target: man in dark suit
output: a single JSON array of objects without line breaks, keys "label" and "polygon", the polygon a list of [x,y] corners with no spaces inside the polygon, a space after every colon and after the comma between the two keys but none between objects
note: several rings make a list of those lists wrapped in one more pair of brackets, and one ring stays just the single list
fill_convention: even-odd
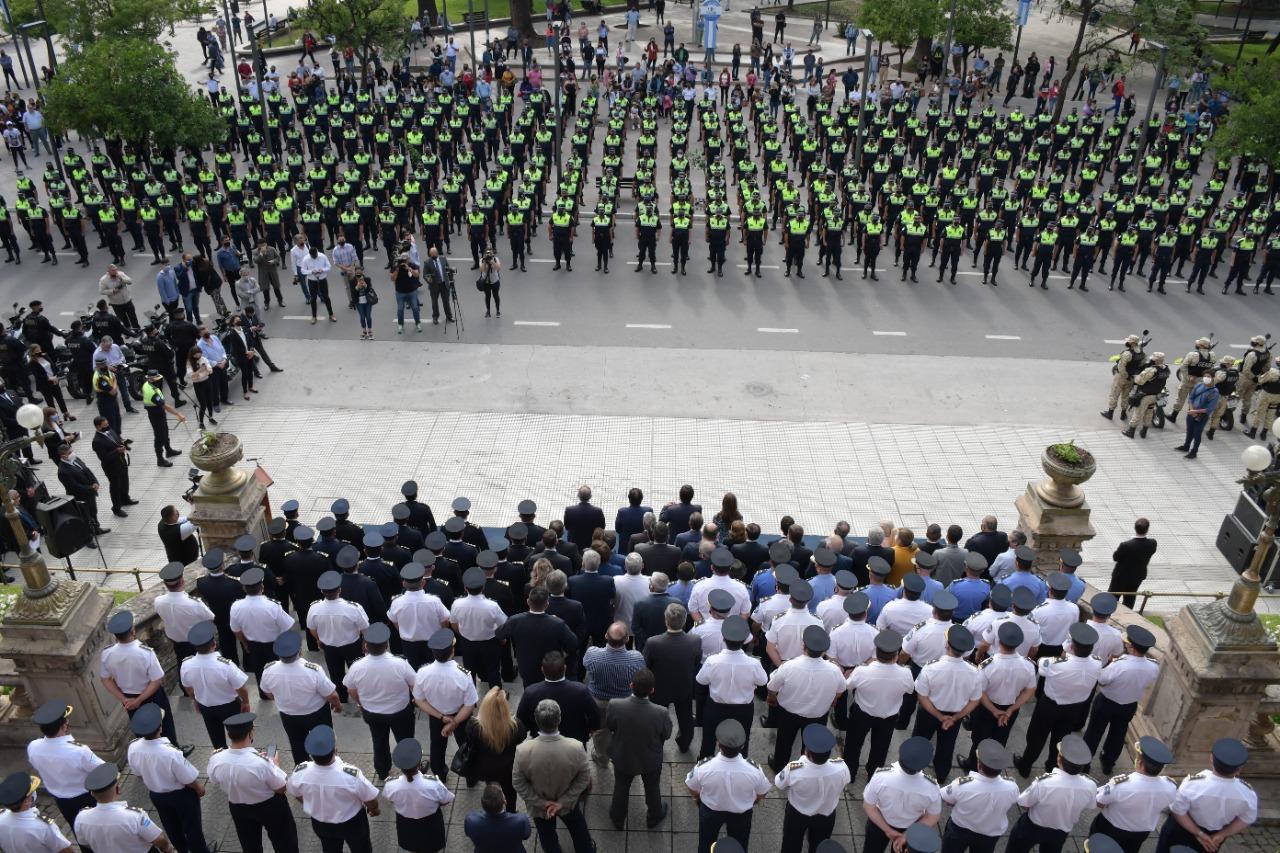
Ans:
[{"label": "man in dark suit", "polygon": [[532,835],[532,821],[527,814],[506,811],[506,799],[501,786],[495,783],[488,783],[484,788],[480,801],[482,809],[468,813],[464,822],[464,833],[477,850],[505,850],[524,849],[522,842]]},{"label": "man in dark suit", "polygon": [[548,524],[548,531],[554,533],[557,538],[555,549],[570,560],[572,570],[570,574],[580,571],[582,558],[582,550],[573,542],[565,538],[565,527],[563,521],[555,519]]},{"label": "man in dark suit", "polygon": [[[24,404],[20,391],[11,390],[7,388],[3,380],[0,380],[0,424],[3,424],[5,434],[10,440],[27,435],[27,431],[17,422],[17,411]],[[42,461],[35,458],[32,448],[29,444],[22,452],[29,465],[40,465]]]},{"label": "man in dark suit", "polygon": [[566,507],[564,514],[564,523],[568,540],[584,552],[591,545],[595,529],[602,529],[606,526],[605,516],[602,509],[591,504],[592,491],[589,486],[583,485],[578,490],[578,504]]},{"label": "man in dark suit", "polygon": [[679,600],[666,592],[670,580],[664,573],[655,573],[650,579],[650,594],[634,602],[630,627],[634,639],[635,647],[638,651],[643,651],[649,638],[662,634],[666,631],[665,613],[668,606],[672,604],[680,604]]},{"label": "man in dark suit", "polygon": [[758,541],[761,533],[761,529],[758,524],[753,522],[746,525],[747,541],[730,545],[730,550],[735,558],[743,563],[749,575],[753,575],[768,558],[768,548]]},{"label": "man in dark suit", "polygon": [[555,569],[562,571],[567,575],[571,575],[573,571],[572,560],[557,549],[558,541],[554,530],[544,530],[539,548],[530,558],[530,562],[534,562],[538,559],[547,559]]},{"label": "man in dark suit", "polygon": [[563,620],[546,612],[549,595],[544,587],[534,587],[529,590],[527,595],[528,611],[511,616],[498,630],[497,637],[514,648],[516,667],[527,693],[529,687],[544,678],[543,661],[548,653],[555,652],[561,655],[561,669],[565,659],[577,661],[578,638]]},{"label": "man in dark suit", "polygon": [[703,517],[700,511],[689,514],[688,520],[689,530],[676,530],[672,527],[673,544],[683,551],[690,544],[695,545],[694,550],[696,554],[696,546],[703,536]]},{"label": "man in dark suit", "polygon": [[801,525],[793,523],[786,531],[786,536],[792,545],[792,556],[790,562],[800,573],[802,577],[810,576],[815,572],[811,562],[813,551],[804,545],[804,529]]},{"label": "man in dark suit", "polygon": [[587,644],[589,636],[584,609],[580,602],[566,597],[567,579],[554,571],[547,581],[547,589],[549,596],[547,607],[547,612],[562,619],[578,639],[579,650],[579,659]]},{"label": "man in dark suit", "polygon": [[542,680],[525,686],[515,715],[532,735],[539,731],[533,715],[538,703],[543,699],[552,699],[560,705],[561,711],[560,733],[564,736],[581,740],[585,746],[591,736],[600,726],[599,710],[586,685],[581,682],[565,679],[566,669],[565,656],[556,650],[546,653],[541,663]]},{"label": "man in dark suit", "polygon": [[629,554],[635,550],[635,548],[642,544],[648,543],[653,541],[652,532],[657,523],[657,515],[652,512],[646,512],[642,517],[642,528],[640,532],[631,534],[626,543],[626,553]]},{"label": "man in dark suit", "polygon": [[614,580],[599,573],[600,559],[599,553],[593,550],[587,550],[583,556],[582,572],[568,579],[568,596],[582,605],[585,614],[587,631],[593,645],[603,645],[605,632],[613,618],[614,602],[616,596]]},{"label": "man in dark suit", "polygon": [[663,746],[672,733],[671,719],[664,706],[655,704],[649,699],[654,689],[655,675],[647,668],[637,671],[631,681],[632,695],[624,699],[613,699],[609,702],[605,725],[614,736],[611,741],[610,756],[613,762],[615,780],[610,809],[610,819],[615,829],[624,830],[631,784],[637,775],[642,779],[647,807],[647,827],[651,829],[661,823],[668,813],[669,805],[662,800],[659,783],[663,765]]},{"label": "man in dark suit", "polygon": [[656,687],[650,699],[656,704],[674,707],[678,729],[675,743],[681,752],[688,752],[694,734],[693,703],[695,692],[695,678],[701,664],[701,639],[683,631],[687,618],[687,611],[681,604],[667,607],[664,616],[666,631],[647,640],[643,652],[645,664],[654,674]]},{"label": "man in dark suit", "polygon": [[[675,544],[681,549],[681,561],[696,562],[699,558],[702,543],[710,543],[713,550],[718,545],[721,531],[716,524],[708,522],[701,525],[698,531],[688,531],[694,536],[684,539],[683,544],[678,538]],[[701,516],[695,513],[691,518],[691,522]]]},{"label": "man in dark suit", "polygon": [[681,551],[675,546],[668,543],[669,527],[666,522],[660,522],[654,526],[653,537],[654,541],[637,547],[634,551],[641,555],[644,565],[643,574],[650,575],[656,572],[661,572],[669,577],[676,577],[675,570],[681,559]]},{"label": "man in dark suit", "polygon": [[446,322],[453,322],[452,310],[448,280],[451,267],[446,258],[440,256],[436,248],[432,247],[429,253],[429,257],[425,262],[422,270],[427,280],[432,306],[432,324],[439,324],[440,304],[442,301]]},{"label": "man in dark suit", "polygon": [[667,523],[671,529],[681,532],[689,528],[688,516],[694,512],[701,513],[702,509],[701,505],[691,503],[694,496],[694,489],[690,484],[680,486],[678,503],[668,504],[661,512],[658,520]]},{"label": "man in dark suit", "polygon": [[614,528],[618,541],[621,545],[623,555],[630,552],[630,539],[633,535],[644,532],[643,520],[646,513],[652,513],[652,508],[643,504],[643,491],[633,486],[628,493],[628,506],[619,509],[616,514]]},{"label": "man in dark suit", "polygon": [[891,566],[895,556],[892,548],[883,545],[884,532],[879,526],[873,526],[868,530],[866,543],[854,546],[850,556],[852,564],[849,570],[853,572],[863,586],[869,584],[869,574],[866,562],[872,557],[879,557],[887,562]]},{"label": "man in dark suit", "polygon": [[218,653],[236,663],[239,646],[236,636],[229,623],[231,605],[244,596],[244,589],[240,581],[224,573],[224,551],[216,548],[206,553],[203,564],[209,573],[196,580],[196,593],[215,615],[213,620],[218,632]]},{"label": "man in dark suit", "polygon": [[[1149,563],[1157,548],[1156,540],[1147,537],[1149,520],[1141,516],[1134,523],[1135,537],[1121,543],[1113,553],[1114,566],[1109,585],[1108,591],[1117,593],[1137,591],[1146,578]],[[1136,602],[1136,595],[1121,595],[1121,600],[1124,606],[1132,608]]]},{"label": "man in dark suit", "polygon": [[76,457],[71,446],[63,444],[58,449],[59,460],[58,473],[59,480],[69,496],[78,503],[90,528],[96,537],[111,531],[99,525],[97,515],[97,498],[99,491],[99,484],[96,477],[83,461]]},{"label": "man in dark suit", "polygon": [[997,556],[1009,548],[1008,534],[997,529],[997,519],[993,516],[986,516],[981,521],[980,530],[965,543],[966,550],[980,553],[987,561],[988,565],[992,564]]},{"label": "man in dark suit", "polygon": [[91,446],[100,461],[104,474],[108,479],[112,513],[118,517],[128,517],[125,506],[136,504],[129,496],[129,447],[111,428],[106,417],[99,416],[94,419],[95,431]]}]

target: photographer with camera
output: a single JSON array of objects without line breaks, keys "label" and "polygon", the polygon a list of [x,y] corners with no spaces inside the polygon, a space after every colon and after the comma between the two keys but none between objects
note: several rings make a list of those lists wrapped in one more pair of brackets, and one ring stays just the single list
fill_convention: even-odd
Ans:
[{"label": "photographer with camera", "polygon": [[453,272],[446,258],[440,255],[437,248],[433,246],[429,251],[429,256],[425,269],[432,306],[433,324],[439,324],[440,303],[443,302],[446,323],[454,321],[450,299],[450,292],[449,287]]},{"label": "photographer with camera", "polygon": [[[420,315],[421,307],[419,294],[422,284],[421,273],[418,265],[412,262],[407,251],[409,245],[403,244],[401,253],[395,259],[392,275],[396,296],[397,333],[402,335],[404,324],[404,313],[406,305],[410,307],[417,332],[422,332]],[[372,337],[371,330],[368,337]]]},{"label": "photographer with camera", "polygon": [[484,295],[486,311],[485,318],[491,317],[491,304],[496,313],[497,317],[501,317],[500,299],[500,279],[501,263],[491,245],[487,246],[481,259],[479,275],[477,282],[477,287]]},{"label": "photographer with camera", "polygon": [[99,290],[117,317],[131,329],[137,329],[140,325],[130,292],[131,279],[119,270],[115,264],[109,264],[106,272],[99,280]]}]

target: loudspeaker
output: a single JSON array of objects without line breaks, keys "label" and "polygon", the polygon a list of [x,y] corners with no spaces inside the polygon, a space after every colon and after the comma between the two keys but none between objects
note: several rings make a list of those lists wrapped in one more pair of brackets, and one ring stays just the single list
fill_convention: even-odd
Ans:
[{"label": "loudspeaker", "polygon": [[54,558],[61,559],[67,558],[90,543],[91,539],[91,529],[78,504],[67,496],[58,496],[36,505],[37,520],[45,532],[43,541],[47,552]]},{"label": "loudspeaker", "polygon": [[1233,515],[1244,529],[1255,539],[1260,535],[1266,516],[1265,511],[1248,491],[1242,490],[1238,498]]},{"label": "loudspeaker", "polygon": [[[1225,516],[1219,530],[1216,544],[1219,551],[1228,561],[1238,575],[1245,570],[1253,554],[1256,538],[1236,514]],[[1242,501],[1248,499],[1242,497]]]}]

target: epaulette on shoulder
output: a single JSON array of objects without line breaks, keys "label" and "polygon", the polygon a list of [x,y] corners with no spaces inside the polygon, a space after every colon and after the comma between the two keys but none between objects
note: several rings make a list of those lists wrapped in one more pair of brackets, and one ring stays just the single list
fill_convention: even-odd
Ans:
[{"label": "epaulette on shoulder", "polygon": [[1039,776],[1037,776],[1032,783],[1041,781],[1046,780],[1052,777],[1053,773],[1046,773]]},{"label": "epaulette on shoulder", "polygon": [[1206,778],[1206,771],[1203,770],[1194,774],[1189,774],[1183,781],[1199,780],[1205,778]]},{"label": "epaulette on shoulder", "polygon": [[311,762],[309,761],[305,761],[295,765],[294,772],[304,769],[310,766]]},{"label": "epaulette on shoulder", "polygon": [[263,670],[281,662],[278,660],[274,660],[266,663]]},{"label": "epaulette on shoulder", "polygon": [[220,663],[229,664],[235,663],[225,657],[219,656],[217,659]]},{"label": "epaulette on shoulder", "polygon": [[881,767],[875,771],[875,774],[878,774],[890,771],[893,768],[889,767]]},{"label": "epaulette on shoulder", "polygon": [[56,825],[53,819],[43,813],[37,812],[40,818],[51,826],[56,826]]},{"label": "epaulette on shoulder", "polygon": [[799,761],[793,761],[788,764],[788,769],[797,769],[803,766],[803,762]]},{"label": "epaulette on shoulder", "polygon": [[308,668],[317,671],[321,671],[320,666],[314,662],[306,661],[304,665]]},{"label": "epaulette on shoulder", "polygon": [[132,806],[128,806],[127,809],[129,811],[136,812],[145,816],[147,813],[142,809],[138,807]]},{"label": "epaulette on shoulder", "polygon": [[460,672],[467,675],[471,675],[470,671],[458,664],[457,668]]},{"label": "epaulette on shoulder", "polygon": [[926,624],[928,620],[922,620],[914,625],[912,629],[913,631],[920,628]]},{"label": "epaulette on shoulder", "polygon": [[928,779],[936,785],[937,781],[936,777],[930,772],[927,770],[922,770],[921,774],[923,777]]},{"label": "epaulette on shoulder", "polygon": [[1130,778],[1130,774],[1121,774],[1113,777],[1109,780],[1110,784],[1117,785],[1121,784],[1125,782]]},{"label": "epaulette on shoulder", "polygon": [[355,767],[349,766],[344,766],[342,769],[344,773],[354,777],[359,774],[359,769]]},{"label": "epaulette on shoulder", "polygon": [[403,591],[402,593],[398,593],[392,597],[392,601],[396,600],[404,595]]},{"label": "epaulette on shoulder", "polygon": [[746,758],[747,762],[753,766],[759,768],[760,766],[757,762],[752,759],[748,758]]},{"label": "epaulette on shoulder", "polygon": [[695,766],[700,766],[712,760],[713,756],[709,756],[698,761]]},{"label": "epaulette on shoulder", "polygon": [[965,775],[956,780],[956,784],[961,785],[974,781],[972,775]]},{"label": "epaulette on shoulder", "polygon": [[216,748],[214,749],[212,754],[216,755],[216,754],[226,750],[225,746],[224,748]]},{"label": "epaulette on shoulder", "polygon": [[994,658],[992,657],[988,657],[984,659],[977,665],[979,669],[983,668],[990,664]]},{"label": "epaulette on shoulder", "polygon": [[1249,783],[1243,779],[1236,777],[1246,788],[1252,791],[1253,789],[1250,783]]}]

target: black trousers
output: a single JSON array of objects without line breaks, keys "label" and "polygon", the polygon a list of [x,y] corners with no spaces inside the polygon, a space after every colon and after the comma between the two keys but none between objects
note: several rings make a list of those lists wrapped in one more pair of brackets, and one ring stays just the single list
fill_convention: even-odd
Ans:
[{"label": "black trousers", "polygon": [[[1185,846],[1195,851],[1206,852],[1195,836],[1188,832],[1178,823],[1171,814],[1166,816],[1165,821],[1160,830],[1156,847],[1156,853],[1168,853],[1174,846]],[[1206,828],[1200,827],[1203,831],[1209,832]]]},{"label": "black trousers", "polygon": [[827,712],[818,717],[804,717],[787,710],[779,704],[776,708],[776,733],[775,748],[770,763],[775,771],[781,770],[790,760],[792,755],[796,737],[808,724],[813,723],[826,726]]},{"label": "black trousers", "polygon": [[[975,767],[976,745],[985,739],[992,739],[1003,745],[1007,745],[1009,737],[1020,711],[1013,712],[1007,726],[999,726],[995,717],[981,703],[970,716],[970,724],[971,744],[967,761],[967,769]],[[996,705],[1004,711],[1008,706]]]},{"label": "black trousers", "polygon": [[245,654],[245,670],[254,675],[255,679],[260,682],[263,669],[269,663],[278,659],[274,651],[274,642],[248,641],[248,647]]},{"label": "black trousers", "polygon": [[344,704],[348,699],[347,689],[342,682],[348,666],[362,656],[361,642],[359,638],[354,642],[340,646],[324,645],[323,652],[330,680],[334,683],[340,699]]},{"label": "black trousers", "polygon": [[125,463],[111,466],[110,474],[103,470],[107,477],[112,510],[123,510],[130,496],[129,468]]},{"label": "black trousers", "polygon": [[[883,853],[889,846],[889,837],[873,822],[867,819],[865,838],[861,853]],[[906,828],[895,828],[904,833]]]},{"label": "black trousers", "polygon": [[810,816],[802,814],[789,803],[785,806],[780,853],[801,853],[807,838],[809,853],[813,853],[821,842],[831,837],[835,821],[835,812]]},{"label": "black trousers", "polygon": [[492,687],[502,687],[500,643],[497,637],[478,641],[460,638],[459,642],[464,664],[477,678],[485,681]]},{"label": "black trousers", "polygon": [[243,853],[263,853],[262,830],[266,831],[275,853],[298,853],[297,828],[286,797],[283,793],[277,793],[272,797],[259,803],[251,804],[228,803],[228,807]]},{"label": "black trousers", "polygon": [[704,804],[700,804],[698,809],[699,821],[699,838],[698,853],[710,853],[713,844],[718,840],[720,831],[723,828],[728,836],[739,842],[744,850],[748,849],[752,821],[753,809],[740,813],[725,812],[712,810]]},{"label": "black trousers", "polygon": [[279,715],[289,743],[295,765],[310,759],[305,746],[305,740],[308,733],[317,725],[327,725],[332,726],[332,716],[330,706],[326,704],[319,709],[309,714],[296,715],[281,713]]},{"label": "black trousers", "polygon": [[[220,655],[239,665],[239,642],[228,623],[221,622],[214,618],[217,629],[218,649]],[[178,646],[175,642],[175,653]]]},{"label": "black trousers", "polygon": [[389,775],[391,768],[391,749],[387,736],[392,735],[395,743],[414,737],[415,721],[414,706],[411,701],[402,710],[392,713],[377,713],[366,710],[362,711],[363,718],[369,728],[372,740],[374,770],[377,775],[384,778]]},{"label": "black trousers", "polygon": [[[162,685],[147,701],[156,705],[163,710],[162,732],[175,746],[179,744],[173,719],[172,711],[168,696]],[[128,698],[135,698],[138,694],[123,693]],[[126,712],[131,720],[136,710]]]},{"label": "black trousers", "polygon": [[1121,704],[1112,701],[1100,693],[1095,693],[1084,738],[1090,749],[1096,753],[1101,742],[1102,747],[1099,757],[1104,768],[1111,768],[1122,753],[1129,723],[1136,713],[1137,703]]},{"label": "black trousers", "polygon": [[158,459],[163,459],[166,451],[171,449],[167,413],[162,406],[144,406],[153,434],[153,447]]},{"label": "black trousers", "polygon": [[896,715],[883,718],[875,717],[865,713],[855,701],[850,703],[845,753],[844,759],[849,766],[850,774],[856,775],[858,762],[860,758],[864,741],[869,733],[871,740],[865,767],[869,776],[885,764],[896,721]]},{"label": "black trousers", "polygon": [[633,781],[638,775],[642,782],[647,810],[647,819],[651,825],[660,819],[663,802],[660,787],[661,768],[648,773],[637,774],[620,772],[615,765],[615,779],[609,813],[612,820],[616,823],[624,823],[627,817],[629,796]]},{"label": "black trousers", "polygon": [[368,820],[366,811],[362,808],[351,819],[339,824],[321,822],[313,818],[311,824],[314,832],[319,839],[323,853],[343,853],[345,847],[353,853],[372,853],[372,845]]},{"label": "black trousers", "polygon": [[[97,804],[92,795],[87,792],[74,798],[54,798],[56,806],[66,822],[74,839],[74,829],[75,819],[82,810],[96,806]],[[92,853],[92,849],[83,844],[79,844],[81,851]]]},{"label": "black trousers", "polygon": [[241,701],[237,698],[225,704],[214,706],[199,706],[199,711],[214,749],[225,749],[227,745],[224,722],[227,718],[239,714],[241,710]]},{"label": "black trousers", "polygon": [[[442,732],[444,723],[440,720],[433,717],[429,719],[429,733],[430,765],[432,772],[443,782],[448,776],[448,764],[446,760],[446,754],[448,746],[448,739]],[[454,733],[454,740],[460,747],[464,741],[465,726],[459,726]]]},{"label": "black trousers", "polygon": [[395,821],[397,844],[402,848],[413,853],[435,853],[444,849],[446,842],[446,834],[442,811],[438,810],[432,814],[422,818],[408,818],[398,814]]},{"label": "black trousers", "polygon": [[688,750],[694,735],[693,704],[692,698],[682,700],[673,700],[665,705],[674,709],[676,720],[676,729],[675,742],[678,748],[683,752]]},{"label": "black trousers", "polygon": [[1001,837],[985,836],[971,830],[958,826],[953,819],[948,819],[942,837],[942,844],[941,853],[993,853]]},{"label": "black trousers", "polygon": [[742,750],[745,755],[749,746],[752,720],[754,713],[754,702],[738,705],[722,704],[709,699],[705,704],[702,716],[702,741],[699,753],[699,759],[715,755],[715,728],[725,719],[735,719],[742,724],[748,739]]},{"label": "black trousers", "polygon": [[194,791],[184,787],[176,791],[163,793],[149,792],[160,823],[173,846],[180,853],[208,853],[209,849],[204,836],[201,819],[200,799]]},{"label": "black trousers", "polygon": [[[901,731],[906,731],[917,706],[917,698],[914,692],[904,695],[900,709],[896,719],[895,728]],[[913,680],[918,677],[922,668],[913,661],[908,664]]]},{"label": "black trousers", "polygon": [[432,660],[427,640],[408,641],[402,639],[402,651],[410,666],[416,670]]},{"label": "black trousers", "polygon": [[1113,839],[1122,849],[1126,853],[1139,853],[1150,833],[1145,831],[1128,831],[1119,829],[1109,822],[1102,813],[1098,813],[1092,822],[1089,829],[1089,834],[1103,834]]},{"label": "black trousers", "polygon": [[1019,761],[1018,768],[1028,776],[1031,766],[1040,755],[1047,739],[1049,747],[1045,762],[1046,772],[1051,772],[1056,765],[1058,744],[1062,738],[1079,727],[1080,716],[1087,703],[1059,704],[1047,696],[1037,700],[1026,734],[1026,745]]},{"label": "black trousers", "polygon": [[447,322],[453,322],[452,310],[448,288],[445,283],[429,281],[428,286],[432,309],[433,320],[439,320],[441,303],[443,303],[444,314]]},{"label": "black trousers", "polygon": [[1040,853],[1060,853],[1069,836],[1069,832],[1042,827],[1035,824],[1025,812],[1017,822],[1010,833],[1005,853],[1028,853],[1033,847],[1038,847]]},{"label": "black trousers", "polygon": [[912,735],[932,739],[936,736],[936,744],[933,761],[933,767],[939,784],[944,784],[952,768],[956,741],[962,727],[959,721],[949,729],[943,729],[941,723],[937,718],[921,709],[917,715]]}]

